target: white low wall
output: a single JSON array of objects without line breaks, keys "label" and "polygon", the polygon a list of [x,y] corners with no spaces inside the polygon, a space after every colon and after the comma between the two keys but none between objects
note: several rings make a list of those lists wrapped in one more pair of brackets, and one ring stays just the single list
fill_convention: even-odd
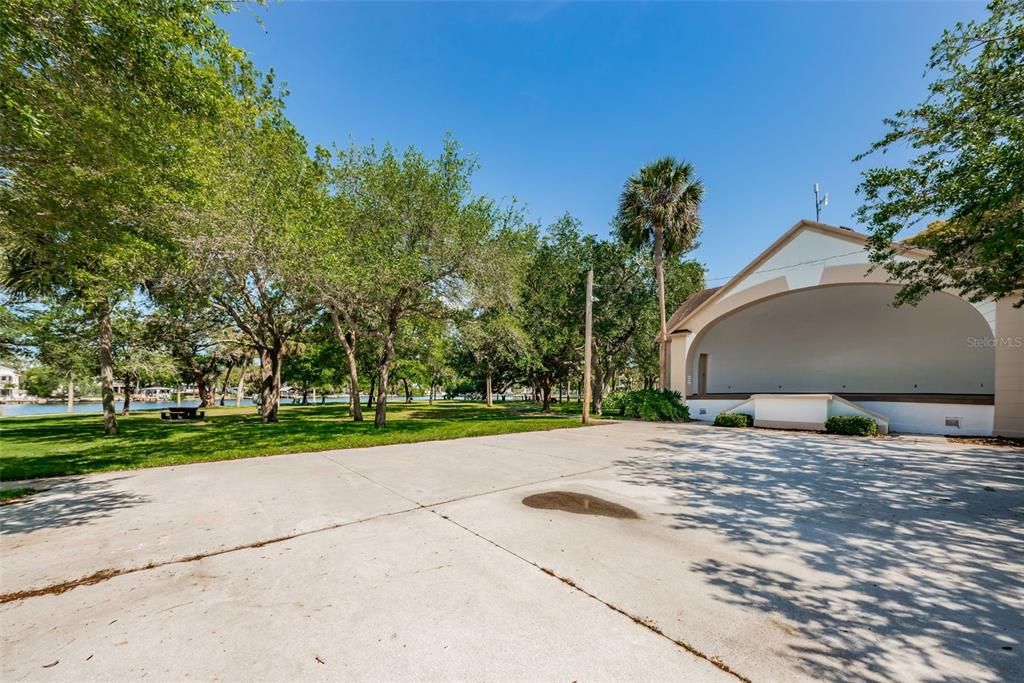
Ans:
[{"label": "white low wall", "polygon": [[[972,436],[990,436],[993,431],[994,406],[990,405],[889,402],[876,402],[864,401],[857,404],[888,417],[890,432]],[[945,427],[946,417],[960,417],[961,428]]]},{"label": "white low wall", "polygon": [[827,420],[830,394],[812,394],[807,396],[791,395],[757,395],[753,396],[755,426],[792,427],[815,429],[824,429],[825,420]]},{"label": "white low wall", "polygon": [[727,412],[733,407],[741,402],[735,399],[688,399],[684,402],[690,409],[690,417],[692,420],[707,421],[713,421],[720,412]]},{"label": "white low wall", "polygon": [[[990,436],[993,432],[994,406],[987,405],[862,401],[855,404],[889,418],[889,432],[973,436]],[[729,412],[742,402],[732,399],[688,399],[685,403],[689,406],[691,419],[710,422],[721,412]],[[960,417],[961,429],[945,426],[946,417]],[[857,414],[853,411],[844,411],[837,402],[832,402],[836,409],[831,414]]]}]

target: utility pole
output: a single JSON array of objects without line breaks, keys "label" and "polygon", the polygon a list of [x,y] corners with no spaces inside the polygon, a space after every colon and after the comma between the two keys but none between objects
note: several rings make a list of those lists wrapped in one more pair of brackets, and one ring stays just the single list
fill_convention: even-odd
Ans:
[{"label": "utility pole", "polygon": [[588,271],[587,280],[585,314],[585,335],[583,392],[582,423],[588,425],[590,418],[590,405],[592,392],[591,387],[592,337],[593,268]]},{"label": "utility pole", "polygon": [[814,183],[814,190],[816,213],[816,222],[820,222],[821,210],[823,206],[828,206],[828,193],[826,192],[823,197],[819,198],[819,187],[818,183]]}]

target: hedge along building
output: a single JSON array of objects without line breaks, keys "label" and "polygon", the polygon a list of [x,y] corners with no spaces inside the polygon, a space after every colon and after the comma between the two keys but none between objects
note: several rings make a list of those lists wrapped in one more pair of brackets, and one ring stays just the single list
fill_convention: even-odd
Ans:
[{"label": "hedge along building", "polygon": [[[720,412],[746,412],[761,426],[820,429],[831,415],[864,415],[875,419],[882,431],[943,434],[1024,436],[1024,310],[1013,308],[1011,299],[973,303],[947,292],[929,294],[918,306],[892,306],[898,286],[889,282],[884,268],[870,269],[865,234],[806,220],[795,225],[725,285],[691,294],[669,320],[665,372],[671,388],[685,395],[693,419],[711,420]],[[910,249],[903,257],[922,259],[928,252]]]}]

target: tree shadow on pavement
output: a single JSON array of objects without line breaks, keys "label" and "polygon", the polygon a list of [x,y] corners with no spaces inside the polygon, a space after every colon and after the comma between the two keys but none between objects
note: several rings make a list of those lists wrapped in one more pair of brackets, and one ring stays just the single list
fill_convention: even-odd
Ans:
[{"label": "tree shadow on pavement", "polygon": [[149,497],[118,489],[117,483],[131,476],[97,479],[76,478],[63,481],[52,488],[42,490],[24,501],[0,507],[0,535],[12,535],[27,534],[38,530],[87,525],[99,519],[109,516],[118,510],[134,507],[148,502]]},{"label": "tree shadow on pavement", "polygon": [[[647,450],[667,456],[638,458],[620,463],[630,483],[670,488],[674,506],[671,523],[676,529],[713,529],[752,554],[754,561],[744,565],[704,559],[690,566],[720,590],[724,601],[787,617],[816,647],[793,646],[789,654],[807,674],[820,679],[901,679],[909,673],[921,679],[1024,680],[1024,452],[986,448],[931,448],[888,440],[864,440],[792,433],[683,428],[654,441]],[[793,573],[780,569],[795,560],[806,569]]]}]

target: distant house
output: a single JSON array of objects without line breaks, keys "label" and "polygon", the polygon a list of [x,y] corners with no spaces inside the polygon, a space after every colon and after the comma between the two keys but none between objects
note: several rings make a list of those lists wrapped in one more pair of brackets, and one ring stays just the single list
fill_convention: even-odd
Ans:
[{"label": "distant house", "polygon": [[151,386],[141,389],[139,393],[140,393],[144,400],[154,400],[158,401],[163,400],[169,400],[175,390],[169,387]]},{"label": "distant house", "polygon": [[0,398],[22,398],[24,394],[20,387],[20,373],[15,369],[4,366],[0,366]]},{"label": "distant house", "polygon": [[[884,269],[870,271],[863,233],[802,220],[724,285],[692,294],[669,320],[664,372],[669,387],[682,393],[695,419],[712,419],[720,412],[742,412],[752,415],[757,426],[820,429],[828,416],[852,414],[872,417],[884,431],[944,434],[1024,436],[1024,310],[1013,308],[1011,299],[972,303],[951,292],[932,293],[916,306],[891,306],[899,286],[888,282]],[[928,253],[910,248],[903,257],[921,259]]]}]

